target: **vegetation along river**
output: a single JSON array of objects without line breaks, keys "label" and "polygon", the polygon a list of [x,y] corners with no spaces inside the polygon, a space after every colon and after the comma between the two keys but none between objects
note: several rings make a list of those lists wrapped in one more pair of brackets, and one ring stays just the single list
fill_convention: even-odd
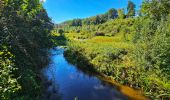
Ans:
[{"label": "vegetation along river", "polygon": [[[46,98],[49,100],[96,100],[132,100],[130,99],[139,100],[145,100],[146,98],[141,95],[140,91],[135,90],[129,87],[120,85],[109,80],[110,81],[106,82],[107,78],[103,80],[95,75],[88,74],[81,71],[82,70],[77,69],[77,67],[69,63],[65,58],[63,54],[64,53],[64,49],[59,47],[55,47],[57,48],[51,50],[51,62],[47,67],[42,70],[44,78],[45,76],[46,82]],[[114,83],[112,85],[108,84],[110,83]]]}]

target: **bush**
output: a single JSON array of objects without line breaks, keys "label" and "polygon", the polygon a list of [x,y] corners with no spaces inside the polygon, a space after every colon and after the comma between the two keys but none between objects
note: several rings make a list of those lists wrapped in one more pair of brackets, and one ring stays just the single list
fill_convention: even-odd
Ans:
[{"label": "bush", "polygon": [[103,32],[97,32],[96,31],[95,36],[105,36],[105,33]]}]

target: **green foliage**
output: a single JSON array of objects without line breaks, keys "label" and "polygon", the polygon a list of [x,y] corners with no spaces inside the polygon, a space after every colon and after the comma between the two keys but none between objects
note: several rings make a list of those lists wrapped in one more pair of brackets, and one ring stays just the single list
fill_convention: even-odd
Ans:
[{"label": "green foliage", "polygon": [[17,69],[13,68],[14,65],[12,61],[11,61],[14,57],[9,51],[8,52],[4,46],[3,48],[1,44],[0,48],[1,46],[0,55],[0,98],[5,100],[9,100],[10,99],[12,94],[20,89],[20,85],[18,84],[17,79],[13,78],[14,74],[13,76],[12,72]]},{"label": "green foliage", "polygon": [[[145,16],[139,18],[137,22],[136,23],[136,34],[134,38],[136,42],[135,44],[137,45],[135,50],[134,51],[134,57],[139,70],[143,70],[146,74],[140,73],[142,74],[141,79],[141,87],[146,91],[146,95],[150,95],[151,98],[158,99],[169,99],[170,97],[170,80],[169,82],[170,77],[169,75],[170,69],[169,62],[170,64],[169,56],[170,44],[169,42],[170,34],[169,24],[170,18],[168,15],[169,13],[163,11],[168,11],[169,8],[165,5],[169,5],[169,2],[165,1],[161,1],[151,0],[153,1],[148,1],[143,4],[143,8],[142,9],[144,12]],[[156,13],[157,11],[161,13]],[[155,6],[159,6],[159,7],[155,7]],[[156,8],[159,8],[160,6],[159,10]],[[153,8],[154,8],[156,9],[152,9]]]},{"label": "green foliage", "polygon": [[64,31],[63,29],[59,29],[58,32],[60,35],[61,37],[63,35]]},{"label": "green foliage", "polygon": [[124,9],[118,9],[117,13],[118,11],[118,18],[123,19],[125,18],[125,14]]},{"label": "green foliage", "polygon": [[64,22],[60,24],[61,27],[70,26],[77,26],[75,27],[79,26],[94,25],[102,24],[103,23],[107,22],[109,20],[114,19],[118,17],[118,11],[115,9],[113,8],[109,10],[104,14],[102,14],[98,15],[83,19],[75,19],[67,21]]},{"label": "green foliage", "polygon": [[129,0],[128,3],[127,10],[128,14],[127,12],[127,17],[131,17],[135,16],[135,4],[131,1]]},{"label": "green foliage", "polygon": [[165,17],[167,18],[162,18],[159,22],[157,19],[147,18],[141,18],[138,23],[136,32],[138,32],[135,38],[138,37],[138,42],[143,43],[139,45],[138,46],[135,53],[133,53],[137,55],[133,56],[136,58],[138,65],[139,66],[145,70],[148,70],[147,76],[148,74],[150,75],[151,73],[153,77],[149,77],[153,80],[151,81],[158,81],[158,83],[146,83],[144,84],[150,85],[147,87],[155,86],[151,88],[155,88],[157,89],[153,92],[157,92],[155,94],[153,93],[149,94],[154,96],[157,93],[161,94],[159,95],[161,96],[157,97],[158,99],[163,98],[170,97],[168,94],[169,94],[170,90],[169,85],[169,81],[168,81],[170,76],[169,75],[170,70],[169,63],[170,63],[169,58],[169,44],[170,46],[169,40],[170,36],[169,23],[169,16]]},{"label": "green foliage", "polygon": [[[56,46],[66,45],[66,40],[67,42],[66,38],[62,32],[62,36],[59,32],[58,34],[54,29],[52,32],[51,30],[51,37],[52,35],[51,39],[52,37],[53,47]],[[62,28],[61,30],[63,31]],[[58,29],[58,31],[59,31],[59,30]]]},{"label": "green foliage", "polygon": [[48,62],[48,54],[47,50],[52,46],[51,36],[50,32],[53,27],[53,25],[46,12],[39,0],[1,0],[0,3],[1,7],[0,8],[0,49],[1,47],[0,52],[1,57],[0,60],[1,64],[0,69],[1,69],[0,76],[1,80],[0,85],[0,96],[1,98],[6,100],[13,99],[34,99],[40,99],[41,95],[41,88],[39,73],[40,68],[47,64]]},{"label": "green foliage", "polygon": [[156,20],[160,20],[162,17],[166,18],[166,17],[170,12],[169,8],[170,10],[170,4],[169,0],[144,0],[144,3],[142,5],[142,9],[141,10],[143,15],[144,15]]},{"label": "green foliage", "polygon": [[96,25],[85,25],[81,27],[68,27],[70,28],[66,27],[62,29],[65,30],[66,37],[68,34],[70,38],[71,37],[77,39],[87,39],[97,36],[113,36],[117,34],[120,34],[122,39],[126,40],[124,41],[128,41],[132,38],[132,34],[134,34],[134,31],[133,24],[135,21],[135,19],[131,18],[128,18],[124,19],[117,19],[111,20],[102,24]]},{"label": "green foliage", "polygon": [[113,8],[109,10],[108,13],[108,18],[111,19],[117,18],[117,14],[118,16],[117,11],[117,10]]},{"label": "green foliage", "polygon": [[135,88],[143,90],[146,96],[147,96],[151,99],[164,99],[166,100],[170,98],[170,49],[170,17],[169,15],[170,11],[169,0],[145,0],[142,6],[141,17],[129,18],[135,16],[135,4],[129,0],[127,10],[127,18],[125,18],[124,10],[122,9],[114,10],[116,9],[111,9],[104,14],[99,15],[83,19],[76,19],[64,22],[56,27],[56,30],[51,31],[53,25],[41,3],[37,0],[1,0],[0,3],[0,97],[6,100],[11,99],[41,99],[41,86],[38,73],[40,68],[48,63],[48,54],[47,49],[55,45],[68,45],[65,55],[72,63],[76,64],[81,68],[92,71],[99,72],[108,76],[110,76],[120,83],[129,85]]},{"label": "green foliage", "polygon": [[80,19],[73,19],[75,20],[71,21],[70,26],[82,26],[82,20]]}]

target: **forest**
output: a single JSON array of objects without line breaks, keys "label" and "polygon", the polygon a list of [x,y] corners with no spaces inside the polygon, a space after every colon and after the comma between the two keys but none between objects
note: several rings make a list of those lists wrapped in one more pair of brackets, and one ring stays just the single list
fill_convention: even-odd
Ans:
[{"label": "forest", "polygon": [[143,0],[140,10],[136,10],[136,6],[132,1],[128,1],[127,9],[120,8],[118,9],[112,8],[105,13],[87,18],[81,19],[79,18],[63,22],[59,24],[54,24],[49,16],[41,1],[37,0],[0,0],[0,100],[42,100],[43,96],[43,90],[42,77],[40,72],[42,68],[48,65],[50,61],[49,56],[49,49],[58,46],[64,46],[66,47],[64,55],[69,62],[75,65],[82,70],[100,74],[108,77],[112,80],[114,80],[119,83],[142,91],[147,98],[153,100],[170,100],[170,0]]}]

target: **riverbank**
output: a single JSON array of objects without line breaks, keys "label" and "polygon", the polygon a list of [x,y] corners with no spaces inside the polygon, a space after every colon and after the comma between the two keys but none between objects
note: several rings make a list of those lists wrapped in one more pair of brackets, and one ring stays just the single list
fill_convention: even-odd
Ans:
[{"label": "riverbank", "polygon": [[[113,71],[111,72],[106,72],[110,70],[105,70],[105,72],[104,72],[98,69],[102,66],[96,66],[92,63],[91,62],[87,57],[86,59],[87,55],[82,55],[85,54],[86,54],[84,49],[77,48],[74,46],[75,50],[74,48],[75,51],[71,51],[69,50],[71,49],[67,48],[64,54],[67,60],[71,63],[77,66],[78,68],[86,73],[91,73],[103,81],[111,85],[112,86],[114,86],[118,88],[118,90],[129,97],[132,100],[147,100],[148,98],[144,96],[143,95],[143,90],[140,90],[139,86],[138,88],[135,87],[124,79],[128,77],[126,77],[122,75],[126,73],[121,72],[125,69],[117,69],[117,74],[119,70],[120,71],[121,71],[119,75],[121,76],[119,77],[120,76],[115,76],[114,78],[113,74],[117,75],[114,72],[115,70],[111,70]],[[108,73],[112,73],[112,75],[110,74],[106,74]],[[119,83],[116,82],[121,82]],[[125,85],[122,85],[123,84]],[[133,89],[134,88],[136,89]]]},{"label": "riverbank", "polygon": [[[151,78],[153,79],[154,78],[154,74],[149,71],[143,70],[137,65],[133,59],[133,51],[137,49],[133,43],[129,42],[120,41],[114,42],[119,38],[113,37],[104,37],[100,36],[98,37],[94,37],[94,38],[83,41],[69,39],[70,41],[68,43],[68,47],[65,52],[65,56],[68,60],[70,62],[74,64],[79,67],[79,68],[87,71],[100,73],[105,76],[110,77],[112,80],[107,80],[103,78],[102,79],[109,82],[110,84],[114,80],[119,83],[122,84],[129,86],[142,91],[144,95],[150,99],[155,99],[160,97],[157,96],[161,93],[159,93],[159,89],[161,89],[165,87],[162,83],[158,83],[158,82],[153,83],[153,80],[150,80]],[[163,96],[163,98],[168,98],[168,93],[167,96]],[[168,87],[164,92],[168,91]],[[148,75],[152,75],[149,78]],[[155,88],[155,83],[157,84],[156,86]],[[157,88],[156,90],[154,89]]]},{"label": "riverbank", "polygon": [[47,67],[42,70],[42,72],[44,76],[44,85],[46,88],[45,97],[54,100],[54,98],[59,98],[62,100],[71,100],[77,98],[81,100],[88,100],[86,99],[93,100],[112,100],[116,99],[125,100],[145,100],[147,99],[143,96],[142,96],[141,92],[130,87],[121,85],[112,80],[108,77],[100,73],[94,72],[91,70],[86,70],[71,64],[65,59],[64,54],[64,49],[59,47],[56,48],[51,50],[51,62]]}]

